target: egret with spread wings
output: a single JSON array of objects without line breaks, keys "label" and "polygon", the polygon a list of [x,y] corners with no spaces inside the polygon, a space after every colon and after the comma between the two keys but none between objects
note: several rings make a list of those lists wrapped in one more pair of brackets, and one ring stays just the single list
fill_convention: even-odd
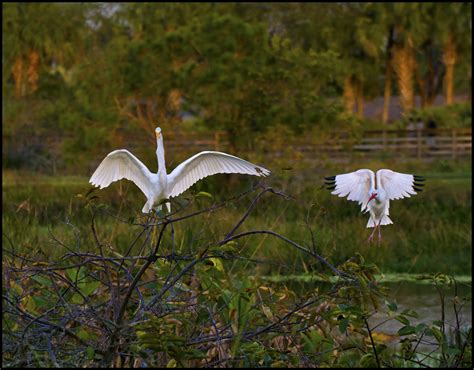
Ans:
[{"label": "egret with spread wings", "polygon": [[366,169],[361,169],[353,172],[325,178],[328,190],[333,190],[331,194],[337,195],[340,197],[347,197],[348,200],[357,201],[361,206],[361,212],[369,212],[370,216],[367,224],[367,228],[375,228],[369,237],[370,242],[373,238],[376,230],[378,229],[379,242],[381,239],[381,235],[380,226],[392,224],[393,223],[389,217],[390,200],[395,200],[410,197],[418,192],[422,191],[421,187],[424,186],[424,178],[416,175],[400,173],[387,169],[379,169],[375,175],[373,171]]},{"label": "egret with spread wings", "polygon": [[[157,209],[161,209],[160,201],[178,196],[198,181],[208,176],[221,173],[235,173],[259,176],[268,176],[270,171],[240,158],[225,153],[214,151],[203,151],[191,157],[176,167],[169,175],[166,171],[162,131],[158,126],[155,130],[157,145],[158,173],[152,173],[140,160],[127,150],[123,149],[116,150],[108,154],[95,171],[89,181],[93,185],[102,189],[109,186],[113,182],[123,179],[127,179],[135,183],[148,199],[141,211],[148,214],[157,204]],[[168,201],[166,205],[169,212],[170,205]]]}]

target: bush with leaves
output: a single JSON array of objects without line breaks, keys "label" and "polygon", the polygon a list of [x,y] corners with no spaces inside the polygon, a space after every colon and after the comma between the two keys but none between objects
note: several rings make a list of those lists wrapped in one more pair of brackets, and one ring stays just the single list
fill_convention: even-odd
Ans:
[{"label": "bush with leaves", "polygon": [[[98,198],[88,193],[83,198],[92,215],[90,229],[96,243],[94,252],[81,252],[81,237],[78,231],[75,247],[53,237],[56,247],[68,250],[60,260],[48,263],[35,256],[17,253],[14,244],[4,248],[2,366],[74,366],[157,367],[161,366],[216,367],[220,366],[269,367],[293,366],[316,367],[330,366],[361,367],[436,366],[471,367],[472,333],[459,324],[450,335],[443,322],[428,325],[412,323],[413,311],[399,312],[395,303],[380,304],[385,292],[376,278],[377,267],[357,255],[336,266],[318,252],[314,240],[304,246],[271,230],[244,230],[245,222],[255,209],[261,198],[271,196],[290,202],[291,197],[275,189],[260,185],[226,201],[195,210],[190,207],[211,195],[199,192],[194,198],[173,200],[174,213],[143,216],[125,221],[94,201]],[[236,271],[241,262],[257,264],[271,262],[244,257],[245,242],[264,235],[282,241],[297,253],[304,253],[309,262],[318,267],[317,277],[325,283],[298,294],[281,284],[270,284],[257,275],[249,275],[248,270]],[[250,204],[236,223],[220,237],[197,236],[186,246],[174,239],[175,231],[185,220],[198,219],[220,223],[215,212],[236,202],[245,202],[250,198]],[[125,253],[118,253],[96,230],[96,217],[105,215],[129,225],[131,230],[140,230]],[[385,339],[368,320],[376,311],[386,311],[386,320],[397,320],[404,324],[395,339],[400,341],[400,346],[390,346]],[[443,308],[447,305],[442,290],[455,282],[441,274],[430,277],[439,288]],[[434,346],[432,353],[424,354],[418,347],[427,343]],[[457,297],[453,307],[459,315],[460,303]]]}]

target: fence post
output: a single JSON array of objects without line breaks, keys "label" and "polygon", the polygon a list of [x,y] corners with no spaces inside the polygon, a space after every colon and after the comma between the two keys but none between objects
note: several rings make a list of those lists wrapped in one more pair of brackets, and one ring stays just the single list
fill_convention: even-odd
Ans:
[{"label": "fence post", "polygon": [[457,155],[457,137],[456,133],[457,133],[455,128],[453,128],[452,131],[452,159],[456,159]]}]

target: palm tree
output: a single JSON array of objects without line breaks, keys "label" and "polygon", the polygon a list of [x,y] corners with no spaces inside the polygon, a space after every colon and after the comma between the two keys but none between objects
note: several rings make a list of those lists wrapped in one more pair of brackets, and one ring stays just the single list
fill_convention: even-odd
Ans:
[{"label": "palm tree", "polygon": [[426,39],[428,28],[423,15],[426,11],[427,5],[423,3],[394,3],[392,9],[393,35],[392,62],[393,70],[397,79],[397,83],[400,95],[400,104],[404,114],[408,113],[414,108],[415,88],[415,78],[417,65],[416,56],[416,51],[423,43]]},{"label": "palm tree", "polygon": [[4,72],[11,73],[15,84],[14,95],[18,98],[35,92],[38,87],[38,81],[42,67],[50,67],[53,61],[59,64],[67,63],[77,59],[80,49],[79,37],[87,27],[85,18],[90,5],[66,4],[31,3],[8,3],[2,4],[4,13],[3,26],[5,59],[4,60]]},{"label": "palm tree", "polygon": [[472,3],[447,3],[440,5],[437,4],[434,19],[435,36],[442,50],[442,56],[441,60],[445,67],[444,87],[445,93],[445,102],[448,105],[453,103],[455,74],[455,67],[459,62],[461,57],[467,59],[471,58],[472,46],[472,20],[471,15],[472,7]]}]

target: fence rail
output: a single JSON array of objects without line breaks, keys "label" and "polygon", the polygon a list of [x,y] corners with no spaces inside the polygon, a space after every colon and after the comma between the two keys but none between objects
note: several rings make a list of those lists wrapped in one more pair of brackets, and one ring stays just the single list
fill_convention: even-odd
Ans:
[{"label": "fence rail", "polygon": [[[406,157],[422,159],[437,158],[455,158],[472,156],[472,128],[454,128],[450,129],[387,130],[366,130],[359,136],[355,136],[346,131],[331,131],[324,139],[312,138],[299,139],[290,143],[294,150],[305,156],[317,154],[325,154],[335,157],[346,157],[356,154],[369,157],[375,157],[380,155]],[[205,150],[226,150],[229,145],[227,135],[223,132],[216,132],[212,138],[207,134],[178,135],[166,134],[166,146],[173,151],[182,152]],[[271,155],[279,156],[278,150]]]},{"label": "fence rail", "polygon": [[[418,159],[423,160],[470,158],[472,154],[472,128],[454,128],[452,129],[388,130],[369,130],[355,134],[345,131],[333,131],[322,134],[285,140],[285,145],[279,146],[272,143],[254,148],[245,148],[255,152],[262,160],[276,158],[282,158],[313,161],[316,157],[322,159],[327,158],[338,161],[347,161],[355,157],[364,158],[396,158],[402,160]],[[57,166],[62,164],[58,160],[61,156],[61,148],[64,138],[60,137],[52,137],[44,138],[29,145],[10,136],[3,135],[3,149],[4,167],[8,160],[24,163],[32,164],[38,168],[48,168],[55,172]],[[241,154],[230,148],[228,137],[225,132],[205,133],[175,133],[168,130],[165,134],[165,147],[171,167],[183,160],[200,151],[209,150],[225,151],[232,154]],[[143,133],[125,136],[120,146],[129,149],[142,159],[152,155],[149,145],[144,145]],[[49,157],[38,155],[32,156],[30,146],[39,150],[44,146],[44,152],[49,154]],[[150,136],[149,141],[152,148],[155,144],[155,138]],[[95,163],[91,165],[91,170]]]}]

